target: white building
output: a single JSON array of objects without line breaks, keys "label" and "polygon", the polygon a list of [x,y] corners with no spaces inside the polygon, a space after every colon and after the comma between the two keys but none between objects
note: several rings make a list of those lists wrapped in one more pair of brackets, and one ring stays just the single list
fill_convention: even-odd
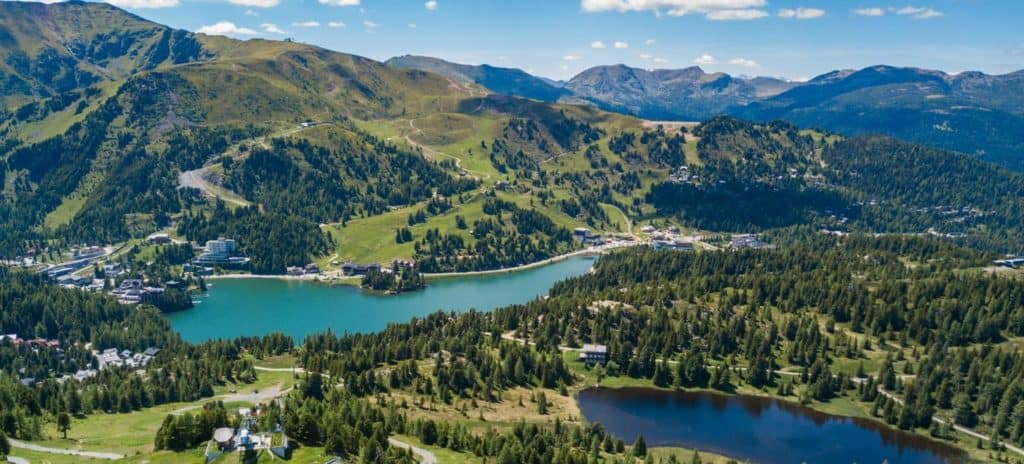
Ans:
[{"label": "white building", "polygon": [[225,257],[229,256],[235,252],[237,247],[236,242],[232,239],[218,238],[220,239],[207,241],[205,245],[206,253],[213,256],[221,257]]}]

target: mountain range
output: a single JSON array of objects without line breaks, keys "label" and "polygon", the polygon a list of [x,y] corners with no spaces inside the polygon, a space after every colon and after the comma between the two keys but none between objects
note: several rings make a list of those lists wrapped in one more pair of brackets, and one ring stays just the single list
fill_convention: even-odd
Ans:
[{"label": "mountain range", "polygon": [[[858,70],[832,71],[802,83],[767,77],[742,78],[722,73],[707,73],[698,67],[646,70],[623,65],[599,66],[587,69],[565,82],[552,82],[517,69],[476,66],[456,65],[433,58],[407,56],[390,60],[388,65],[433,71],[455,79],[451,71],[457,67],[459,79],[472,81],[495,92],[549,101],[588,102],[603,109],[655,120],[697,121],[724,114],[760,121],[784,119],[806,127],[816,127],[849,135],[877,133],[979,156],[1017,170],[1024,170],[1024,71],[1001,75],[967,72],[953,75],[939,71],[888,66],[874,66]],[[515,87],[501,84],[512,80],[518,83]]]},{"label": "mountain range", "polygon": [[[0,2],[0,83],[0,255],[8,259],[39,247],[91,243],[121,243],[162,230],[194,242],[231,235],[252,258],[253,271],[275,273],[333,255],[358,262],[388,262],[394,258],[414,259],[434,272],[492,269],[545,259],[573,248],[570,230],[579,226],[606,233],[626,232],[634,221],[666,221],[707,231],[746,232],[801,225],[919,233],[931,228],[1008,250],[1019,242],[1021,176],[972,157],[876,137],[847,137],[774,119],[807,113],[862,92],[888,90],[907,97],[906,107],[928,112],[936,91],[1002,115],[1014,112],[1013,96],[985,103],[1017,85],[1010,77],[956,76],[890,68],[838,73],[800,85],[772,79],[734,77],[698,69],[646,71],[619,66],[595,68],[565,83],[546,80],[515,69],[457,65],[434,59],[403,57],[386,63],[291,41],[239,40],[178,30],[157,24],[104,3],[56,3]],[[645,113],[659,119],[708,118],[700,124],[652,124],[629,115]],[[710,114],[748,112],[755,122]],[[896,179],[878,179],[878,172],[900,172]],[[990,137],[1021,135],[1000,130]],[[927,76],[928,89],[914,87]]]}]

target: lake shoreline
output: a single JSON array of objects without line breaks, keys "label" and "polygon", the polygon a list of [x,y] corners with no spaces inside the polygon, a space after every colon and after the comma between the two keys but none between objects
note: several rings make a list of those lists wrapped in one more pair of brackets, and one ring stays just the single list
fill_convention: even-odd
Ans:
[{"label": "lake shoreline", "polygon": [[362,290],[358,286],[359,279],[348,279],[349,285],[331,285],[327,281],[295,276],[286,279],[230,277],[208,282],[209,290],[193,309],[167,314],[172,326],[186,340],[200,342],[211,339],[264,335],[280,331],[298,340],[330,329],[335,333],[366,333],[383,330],[392,322],[404,323],[415,317],[425,317],[438,311],[488,311],[515,304],[523,304],[545,295],[557,281],[586,274],[594,262],[586,257],[575,257],[521,272],[431,281],[425,290],[390,294]]},{"label": "lake shoreline", "polygon": [[[740,389],[732,391],[724,391],[711,388],[687,388],[661,387],[640,381],[634,384],[611,385],[593,384],[582,386],[573,390],[573,398],[585,421],[592,422],[583,412],[579,397],[580,393],[589,390],[605,390],[623,393],[636,392],[646,395],[656,394],[691,395],[703,395],[740,401],[756,399],[777,402],[785,407],[810,411],[813,415],[835,420],[845,420],[857,423],[869,423],[873,427],[911,436],[954,451],[964,458],[963,462],[968,462],[975,457],[968,446],[974,442],[942,440],[925,433],[918,429],[910,430],[902,430],[868,414],[854,415],[838,412],[827,407],[831,402],[825,403],[816,401],[806,405],[794,400],[790,397],[785,397],[769,392],[760,390]],[[661,446],[692,448],[700,451],[718,454],[742,462],[746,458],[710,448],[676,444],[662,444]],[[659,446],[655,444],[649,443],[649,446]]]},{"label": "lake shoreline", "polygon": [[[612,250],[646,245],[646,242],[631,242],[627,243],[614,244],[588,248],[558,255],[538,261],[517,266],[490,270],[434,273],[420,273],[427,280],[439,280],[514,273],[545,266],[576,257],[598,256]],[[228,273],[203,277],[208,281],[236,279],[261,279],[291,281],[304,281],[331,284],[352,285],[353,281],[358,281],[362,276],[350,276],[334,275],[325,273],[298,275],[234,273]]]}]

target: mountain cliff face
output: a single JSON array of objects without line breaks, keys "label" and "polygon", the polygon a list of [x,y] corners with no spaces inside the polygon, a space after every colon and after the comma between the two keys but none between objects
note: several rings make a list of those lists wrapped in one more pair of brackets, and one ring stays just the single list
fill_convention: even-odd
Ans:
[{"label": "mountain cliff face", "polygon": [[651,119],[701,120],[722,112],[730,106],[744,105],[757,99],[757,88],[746,81],[734,78],[724,73],[706,73],[699,67],[676,69],[643,70],[622,65],[594,67],[584,71],[571,79],[566,85],[574,94],[604,109],[632,114]]}]

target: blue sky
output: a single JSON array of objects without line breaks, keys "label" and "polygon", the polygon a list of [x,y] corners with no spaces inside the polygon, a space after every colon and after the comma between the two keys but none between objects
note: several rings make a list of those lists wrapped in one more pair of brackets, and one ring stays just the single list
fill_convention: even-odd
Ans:
[{"label": "blue sky", "polygon": [[767,75],[803,79],[836,69],[885,64],[925,67],[954,72],[969,70],[1003,73],[1024,68],[1024,1],[1016,0],[679,0],[165,0],[109,0],[144,17],[179,28],[225,34],[238,38],[286,38],[382,60],[400,54],[431,55],[458,62],[518,67],[550,78],[565,79],[592,65],[621,63],[646,68],[677,68],[698,64],[706,70],[751,75]]}]

